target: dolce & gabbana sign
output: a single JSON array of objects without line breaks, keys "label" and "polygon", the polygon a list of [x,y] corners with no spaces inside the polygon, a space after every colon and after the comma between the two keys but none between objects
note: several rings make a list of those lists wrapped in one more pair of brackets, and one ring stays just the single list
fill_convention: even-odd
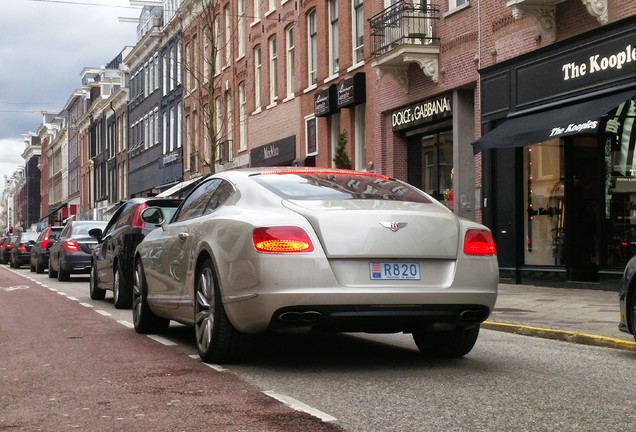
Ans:
[{"label": "dolce & gabbana sign", "polygon": [[395,131],[406,129],[436,120],[452,117],[451,94],[446,94],[435,98],[426,100],[411,106],[405,107],[395,111],[391,115],[392,129]]}]

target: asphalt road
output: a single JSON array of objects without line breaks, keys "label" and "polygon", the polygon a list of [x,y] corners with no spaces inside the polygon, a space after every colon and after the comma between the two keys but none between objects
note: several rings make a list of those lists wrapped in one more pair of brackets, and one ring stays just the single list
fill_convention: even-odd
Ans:
[{"label": "asphalt road", "polygon": [[[408,335],[358,335],[278,336],[262,337],[250,363],[208,368],[196,358],[191,329],[173,324],[168,332],[154,339],[136,334],[130,327],[131,311],[114,310],[111,299],[95,302],[88,298],[88,278],[76,278],[64,284],[22,269],[14,272],[2,267],[0,273],[0,358],[3,380],[0,395],[0,430],[139,430],[306,431],[346,430],[350,432],[417,431],[626,431],[636,427],[636,404],[631,383],[636,382],[636,352],[574,344],[487,330],[483,330],[474,350],[462,360],[424,360]],[[308,409],[326,421],[303,415],[266,395],[282,398],[299,409]],[[15,286],[29,282],[30,288],[6,291],[5,274]],[[4,358],[9,357],[11,367],[6,369]],[[15,274],[36,280],[45,287]]]},{"label": "asphalt road", "polygon": [[[338,426],[325,423],[313,416],[290,408],[234,374],[212,370],[195,358],[189,357],[190,350],[174,346],[167,347],[96,311],[89,305],[67,295],[48,284],[48,288],[28,280],[3,266],[0,271],[0,430],[13,431],[198,431],[338,431]],[[66,285],[82,284],[87,290],[88,284],[74,281]],[[45,276],[30,274],[39,280]],[[26,269],[17,272],[29,275]]]}]

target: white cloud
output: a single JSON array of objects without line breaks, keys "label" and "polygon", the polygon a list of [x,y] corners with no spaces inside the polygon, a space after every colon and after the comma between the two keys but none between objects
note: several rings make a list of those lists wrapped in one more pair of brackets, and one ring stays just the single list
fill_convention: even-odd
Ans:
[{"label": "white cloud", "polygon": [[[139,17],[140,9],[130,7],[128,0],[47,0],[12,0],[3,2],[0,18],[0,188],[5,175],[12,175],[16,167],[25,163],[19,156],[24,150],[23,135],[38,130],[42,117],[40,111],[60,111],[74,90],[80,86],[80,73],[84,68],[105,65],[113,59],[127,46],[133,46],[136,42],[136,24],[120,23],[118,17]],[[99,4],[109,7],[95,6]]]}]

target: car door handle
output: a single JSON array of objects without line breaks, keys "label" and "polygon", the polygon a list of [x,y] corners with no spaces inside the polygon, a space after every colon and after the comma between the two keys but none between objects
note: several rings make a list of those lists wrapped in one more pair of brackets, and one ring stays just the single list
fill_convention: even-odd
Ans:
[{"label": "car door handle", "polygon": [[179,233],[178,236],[180,240],[185,241],[188,237],[189,236],[188,233]]}]

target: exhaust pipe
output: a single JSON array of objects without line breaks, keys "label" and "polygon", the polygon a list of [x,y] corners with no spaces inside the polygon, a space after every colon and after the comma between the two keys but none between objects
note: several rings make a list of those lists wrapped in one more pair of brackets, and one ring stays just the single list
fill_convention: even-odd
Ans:
[{"label": "exhaust pipe", "polygon": [[465,310],[460,312],[459,316],[461,320],[471,322],[481,322],[485,320],[488,316],[487,310]]},{"label": "exhaust pipe", "polygon": [[305,311],[303,312],[291,311],[281,313],[278,317],[279,321],[287,323],[304,323],[317,321],[322,318],[322,314],[317,311]]}]

